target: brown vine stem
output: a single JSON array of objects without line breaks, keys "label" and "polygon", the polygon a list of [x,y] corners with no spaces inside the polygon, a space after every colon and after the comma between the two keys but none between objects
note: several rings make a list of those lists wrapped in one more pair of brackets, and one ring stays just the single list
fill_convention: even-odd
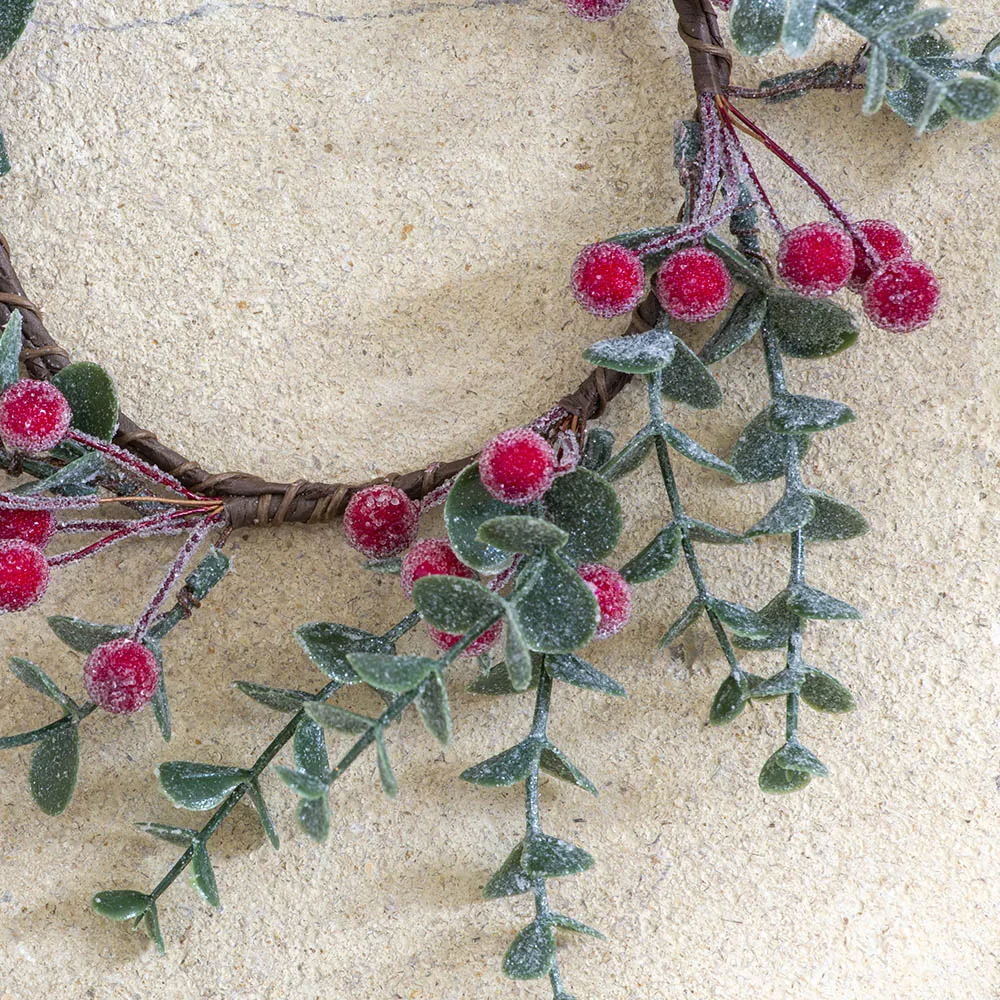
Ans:
[{"label": "brown vine stem", "polygon": [[[477,454],[407,473],[354,484],[310,482],[304,479],[291,483],[278,483],[244,472],[212,473],[167,445],[122,413],[114,443],[173,477],[193,492],[221,499],[230,528],[277,525],[284,523],[325,523],[341,515],[353,493],[374,482],[391,482],[418,500],[444,484],[477,458]],[[0,233],[0,321],[5,322],[15,307],[22,312],[24,348],[21,358],[31,378],[46,379],[70,364],[71,358],[46,329],[37,306],[28,298],[14,269],[7,240]],[[678,30],[690,53],[696,93],[724,93],[728,85],[732,58],[725,49],[710,0],[672,0],[678,16]],[[566,425],[581,433],[587,421],[602,414],[608,403],[631,381],[631,375],[595,368],[574,391],[561,398],[556,405],[566,412]],[[623,336],[644,332],[656,324],[660,307],[651,292],[635,310]]]}]

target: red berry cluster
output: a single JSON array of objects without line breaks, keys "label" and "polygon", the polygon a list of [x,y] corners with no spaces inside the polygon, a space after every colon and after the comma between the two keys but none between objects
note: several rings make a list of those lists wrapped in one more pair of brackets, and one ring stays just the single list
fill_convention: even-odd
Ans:
[{"label": "red berry cluster", "polygon": [[47,382],[30,379],[22,379],[12,385],[0,395],[0,441],[8,452],[34,454],[50,450],[62,440],[69,428],[71,417],[71,410],[68,402],[59,389]]},{"label": "red berry cluster", "polygon": [[84,681],[88,697],[101,708],[115,714],[133,713],[145,707],[151,700],[157,688],[160,673],[159,666],[152,652],[139,641],[129,638],[119,638],[98,646],[90,653],[84,668]]}]

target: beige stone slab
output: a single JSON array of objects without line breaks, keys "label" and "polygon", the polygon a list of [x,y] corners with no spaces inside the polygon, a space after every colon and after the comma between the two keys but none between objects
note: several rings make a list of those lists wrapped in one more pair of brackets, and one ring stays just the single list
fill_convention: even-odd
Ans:
[{"label": "beige stone slab", "polygon": [[[384,473],[467,452],[496,430],[528,420],[586,372],[579,351],[610,328],[581,315],[565,288],[568,267],[581,243],[674,216],[678,191],[669,160],[673,120],[692,111],[683,49],[663,8],[642,1],[615,23],[593,27],[567,19],[558,4],[326,3],[204,5],[136,0],[118,4],[47,4],[2,73],[3,125],[15,171],[0,183],[0,218],[26,285],[62,343],[113,370],[129,411],[210,466],[326,478]],[[571,991],[589,1000],[991,998],[1000,988],[997,966],[998,526],[998,121],[914,140],[894,117],[862,118],[857,95],[828,94],[753,112],[819,174],[852,214],[896,218],[944,281],[945,302],[930,329],[908,338],[866,329],[855,349],[823,363],[791,365],[795,388],[844,400],[860,419],[815,447],[804,467],[811,484],[860,506],[873,524],[868,538],[810,554],[811,579],[863,609],[865,621],[810,628],[807,657],[848,681],[860,704],[852,718],[804,717],[803,734],[834,774],[792,798],[765,798],[756,787],[757,768],[782,739],[779,712],[762,705],[721,731],[706,726],[708,704],[726,669],[705,630],[664,654],[654,644],[690,596],[681,574],[641,589],[630,633],[593,649],[592,660],[627,685],[627,702],[557,691],[553,733],[601,788],[596,800],[550,780],[542,795],[547,829],[579,841],[599,858],[595,871],[556,886],[557,905],[606,931],[609,942],[571,941],[559,951]],[[498,957],[527,913],[525,902],[483,903],[480,887],[520,835],[520,790],[490,792],[456,781],[461,769],[507,745],[529,725],[529,699],[487,700],[452,686],[456,739],[442,754],[411,716],[389,740],[402,790],[396,804],[383,799],[370,760],[348,773],[333,794],[334,835],[321,847],[294,833],[291,796],[265,779],[285,843],[274,855],[242,808],[213,844],[223,909],[214,914],[182,883],[163,899],[167,957],[88,911],[89,894],[106,885],[152,886],[175,855],[132,829],[135,820],[191,822],[156,792],[151,768],[173,757],[246,764],[281,721],[229,690],[237,678],[300,688],[320,683],[290,635],[296,623],[323,618],[383,628],[408,610],[392,580],[367,578],[334,529],[288,529],[233,538],[234,572],[167,648],[176,737],[163,747],[150,716],[87,722],[80,791],[62,819],[40,817],[26,791],[27,750],[0,759],[0,998],[448,1000],[546,996],[544,985],[504,982]],[[46,633],[44,612],[125,621],[136,614],[174,548],[158,539],[60,573],[39,612],[4,622],[3,655],[29,655],[75,691],[81,663]],[[727,401],[720,411],[677,417],[706,446],[725,451],[767,391],[755,346],[718,366]],[[786,553],[773,543],[704,552],[706,573],[721,596],[762,602],[781,584]],[[737,488],[685,466],[681,485],[693,513],[742,529],[763,512],[775,488]],[[625,488],[622,562],[663,524],[663,496],[645,471]],[[50,709],[8,675],[0,678],[0,732],[45,722]],[[770,190],[795,222],[818,217],[800,184],[757,157]],[[988,0],[968,0],[952,28],[970,50],[999,28]],[[643,419],[638,390],[617,402],[608,424],[624,436]],[[825,25],[816,57],[851,54],[851,40]],[[784,67],[739,64],[741,83]],[[751,669],[773,670],[775,658],[756,654]]]}]

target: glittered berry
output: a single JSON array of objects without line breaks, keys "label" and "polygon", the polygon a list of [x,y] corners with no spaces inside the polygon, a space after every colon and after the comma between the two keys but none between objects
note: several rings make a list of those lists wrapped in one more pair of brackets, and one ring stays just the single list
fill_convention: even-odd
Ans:
[{"label": "glittered berry", "polygon": [[620,632],[630,619],[632,608],[631,588],[622,575],[615,570],[602,564],[585,564],[577,567],[578,573],[596,596],[600,611],[600,619],[595,638],[605,638]]},{"label": "glittered berry", "polygon": [[570,13],[586,21],[600,21],[612,18],[622,12],[629,4],[631,0],[564,0],[566,6]]},{"label": "glittered berry", "polygon": [[344,528],[348,543],[367,557],[373,559],[382,559],[397,555],[409,547],[417,534],[419,510],[415,502],[403,491],[390,485],[375,485],[358,491],[347,505],[344,514]]},{"label": "glittered berry", "polygon": [[22,379],[9,387],[0,397],[0,439],[6,449],[17,452],[36,453],[48,451],[60,442],[68,430],[71,418],[70,406],[64,395],[54,386],[47,382],[30,379]]},{"label": "glittered berry", "polygon": [[503,432],[492,439],[484,446],[479,458],[479,471],[482,485],[493,497],[511,505],[522,506],[542,496],[552,484],[555,472],[555,459],[552,447],[541,435],[527,428],[515,428]]},{"label": "glittered berry", "polygon": [[19,537],[0,541],[0,612],[14,612],[23,611],[37,602],[44,594],[49,581],[50,571],[44,553],[40,547]]},{"label": "glittered berry", "polygon": [[140,642],[129,638],[119,638],[97,646],[88,657],[84,669],[84,681],[88,697],[101,708],[114,714],[126,714],[140,710],[150,702],[156,690],[159,679],[159,667],[153,653]]},{"label": "glittered berry", "polygon": [[417,542],[412,546],[403,559],[400,577],[402,588],[407,598],[412,598],[413,584],[420,578],[430,575],[446,575],[473,578],[475,573],[458,559],[448,541],[442,538],[427,538]]},{"label": "glittered berry", "polygon": [[[463,654],[467,656],[477,656],[487,651],[498,639],[502,630],[502,622],[498,621],[467,647]],[[461,639],[461,635],[444,632],[428,625],[428,633],[435,644],[441,651],[448,651]]]},{"label": "glittered berry", "polygon": [[862,299],[864,311],[873,324],[883,329],[895,332],[910,332],[927,324],[936,310],[940,296],[940,287],[934,274],[926,264],[909,260],[898,260],[885,265],[874,273],[864,288]]},{"label": "glittered berry", "polygon": [[49,510],[0,510],[0,539],[22,539],[40,548],[44,548],[52,538],[55,530],[55,517]]},{"label": "glittered berry", "polygon": [[853,241],[843,228],[830,223],[815,222],[798,227],[787,234],[780,244],[777,260],[778,272],[787,284],[795,291],[804,296],[818,298],[831,295],[846,284],[855,266],[855,254]]},{"label": "glittered berry", "polygon": [[614,243],[597,243],[584,248],[574,262],[571,274],[571,287],[576,300],[587,310],[593,314],[604,318],[609,318],[632,311],[642,298],[645,287],[645,272],[640,258],[630,250]]},{"label": "glittered berry", "polygon": [[905,234],[891,223],[881,220],[864,220],[857,224],[857,228],[861,231],[878,258],[874,261],[860,241],[854,240],[855,264],[848,286],[853,292],[861,292],[874,271],[886,264],[899,259],[909,259],[912,252],[911,244]]},{"label": "glittered berry", "polygon": [[702,322],[716,315],[724,309],[731,295],[732,284],[728,271],[718,256],[700,247],[691,247],[673,254],[664,261],[655,278],[655,291],[660,304],[672,318],[685,322]]}]

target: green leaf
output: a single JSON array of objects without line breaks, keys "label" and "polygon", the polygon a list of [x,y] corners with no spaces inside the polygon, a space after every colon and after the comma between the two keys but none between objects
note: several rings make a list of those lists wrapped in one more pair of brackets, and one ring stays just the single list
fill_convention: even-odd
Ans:
[{"label": "green leaf", "polygon": [[275,688],[244,681],[237,681],[232,685],[239,691],[254,700],[267,707],[281,712],[294,713],[301,710],[303,702],[313,699],[313,695],[302,690]]},{"label": "green leaf", "polygon": [[756,263],[752,261],[737,249],[718,236],[710,233],[704,239],[706,246],[720,257],[734,279],[739,282],[755,289],[767,291],[774,287],[767,275]]},{"label": "green leaf", "polygon": [[130,625],[101,625],[73,617],[56,615],[47,617],[47,623],[56,636],[72,650],[83,653],[89,653],[100,644],[130,635],[132,630]]},{"label": "green leaf", "polygon": [[640,467],[653,448],[655,441],[655,436],[652,425],[648,425],[640,431],[623,447],[621,451],[600,468],[599,472],[601,476],[609,482],[622,478]]},{"label": "green leaf", "polygon": [[220,903],[215,876],[208,852],[204,844],[200,841],[196,841],[193,845],[193,852],[191,860],[191,879],[192,883],[199,893],[208,904],[214,908],[218,908]]},{"label": "green leaf", "polygon": [[325,796],[329,787],[328,781],[323,778],[298,770],[281,765],[275,765],[274,769],[280,780],[302,798],[309,800],[318,799]]},{"label": "green leaf", "polygon": [[515,618],[511,618],[508,623],[505,645],[505,667],[507,678],[512,689],[517,692],[526,690],[531,684],[535,674],[533,658]]},{"label": "green leaf", "polygon": [[782,590],[758,613],[759,618],[768,630],[766,634],[756,637],[734,634],[733,643],[740,648],[751,650],[767,650],[780,648],[785,645],[792,630],[796,626],[797,616],[788,608],[787,601],[788,590]]},{"label": "green leaf", "polygon": [[329,761],[323,728],[311,718],[303,717],[296,727],[293,739],[293,758],[298,768],[309,775],[325,778],[329,770]]},{"label": "green leaf", "polygon": [[750,56],[760,56],[774,48],[781,38],[786,9],[786,0],[734,0],[730,9],[729,27],[734,43],[741,52]]},{"label": "green leaf", "polygon": [[30,688],[52,699],[69,712],[74,706],[72,699],[65,695],[40,667],[25,659],[18,657],[9,657],[9,665],[12,673],[23,683]]},{"label": "green leaf", "polygon": [[804,56],[811,45],[816,28],[819,4],[818,0],[787,0],[788,8],[782,31],[781,39],[786,52],[794,58]]},{"label": "green leaf", "polygon": [[506,568],[512,563],[512,555],[478,540],[478,530],[483,523],[497,517],[518,513],[518,509],[493,498],[481,484],[477,463],[473,463],[459,474],[451,488],[444,509],[445,523],[449,540],[457,556],[463,563],[480,572],[494,574]]},{"label": "green leaf", "polygon": [[739,675],[730,674],[721,684],[713,700],[709,716],[709,720],[712,725],[723,725],[735,719],[742,711],[749,699],[749,688],[747,675],[741,671]]},{"label": "green leaf", "polygon": [[9,173],[11,169],[11,165],[7,150],[5,138],[2,131],[0,131],[0,177]]},{"label": "green leaf", "polygon": [[507,552],[518,553],[535,553],[546,550],[557,550],[565,544],[568,538],[567,533],[557,526],[539,518],[527,516],[512,516],[508,515],[486,521],[480,526],[477,537],[486,544]]},{"label": "green leaf", "polygon": [[840,402],[802,395],[781,394],[774,399],[768,411],[768,421],[771,429],[782,434],[797,434],[818,432],[831,430],[855,419],[855,415],[850,408]]},{"label": "green leaf", "polygon": [[568,540],[561,550],[562,555],[576,563],[582,563],[599,561],[615,549],[622,530],[622,514],[616,492],[609,482],[600,475],[587,469],[578,468],[571,473],[558,477],[544,498],[543,502],[548,520],[568,535]]},{"label": "green leaf", "polygon": [[780,288],[770,295],[768,303],[768,320],[782,353],[799,358],[817,358],[833,355],[851,346],[857,339],[860,329],[857,319],[847,310],[827,299],[811,299]]},{"label": "green leaf", "polygon": [[768,623],[756,612],[742,604],[726,601],[718,598],[708,597],[707,602],[709,610],[727,626],[735,635],[758,639],[763,638],[770,634]]},{"label": "green leaf", "polygon": [[384,733],[381,727],[377,727],[375,735],[376,751],[378,772],[384,792],[390,799],[396,799],[398,792],[398,784],[393,771],[384,740]]},{"label": "green leaf", "polygon": [[878,112],[884,102],[887,88],[889,71],[888,59],[882,47],[874,46],[870,51],[866,79],[865,91],[862,106],[862,113],[866,115],[872,115]]},{"label": "green leaf", "polygon": [[661,639],[658,645],[663,648],[673,643],[697,618],[705,607],[701,598],[695,598],[676,621],[670,627]]},{"label": "green leaf", "polygon": [[156,769],[161,788],[166,796],[176,805],[182,808],[199,811],[215,808],[239,785],[247,778],[250,772],[246,769],[181,760],[162,763]]},{"label": "green leaf", "polygon": [[790,609],[802,617],[817,619],[834,620],[858,619],[862,617],[861,612],[848,603],[833,597],[815,588],[802,584],[794,584],[788,587],[787,604]]},{"label": "green leaf", "polygon": [[[431,658],[413,655],[395,655],[376,653],[351,653],[350,661],[355,670],[364,681],[377,689],[399,693],[411,691],[415,688],[437,668],[437,661]],[[433,578],[425,577],[419,583]]]},{"label": "green leaf", "polygon": [[762,768],[758,778],[758,783],[761,790],[766,793],[785,793],[797,790],[807,785],[813,776],[807,772],[799,770],[788,770],[781,765],[779,756],[780,750],[769,758]]},{"label": "green leaf", "polygon": [[72,413],[71,425],[79,431],[104,441],[111,441],[118,427],[119,409],[117,392],[114,382],[105,370],[93,362],[84,361],[71,364],[52,376],[51,383],[59,389],[69,402]]},{"label": "green leaf", "polygon": [[723,394],[714,377],[707,368],[683,341],[678,340],[673,359],[661,376],[661,393],[666,398],[699,409],[706,409],[718,407],[723,402]]},{"label": "green leaf", "polygon": [[158,681],[151,702],[155,718],[162,737],[165,742],[170,742],[172,734],[171,717],[168,697],[166,689],[166,672],[164,668],[162,649],[160,642],[152,637],[152,629],[143,642],[154,655],[159,671]]},{"label": "green leaf", "polygon": [[613,453],[615,437],[611,429],[600,427],[587,427],[583,452],[580,463],[585,468],[596,471],[601,469],[610,460]]},{"label": "green leaf", "polygon": [[47,492],[69,495],[82,495],[89,491],[88,485],[106,470],[105,457],[98,452],[90,451],[71,461],[51,474],[33,483],[25,483],[14,491],[20,496],[38,495]]},{"label": "green leaf", "polygon": [[143,918],[144,928],[148,936],[154,943],[158,954],[163,955],[165,952],[165,945],[159,923],[157,910],[155,902],[151,900]]},{"label": "green leaf", "polygon": [[300,798],[296,812],[297,820],[301,829],[312,839],[320,844],[328,838],[330,823],[330,815],[328,799],[324,797],[308,799]]},{"label": "green leaf", "polygon": [[[590,936],[600,940],[605,940],[605,935],[592,927],[566,915],[557,913],[550,913],[550,921],[557,927]],[[563,994],[564,998],[569,995]],[[558,997],[553,999],[558,1000]]]},{"label": "green leaf", "polygon": [[[468,690],[473,693],[489,695],[507,695],[521,693],[512,686],[506,662],[501,662],[496,664],[485,674],[479,676],[469,684]],[[539,661],[541,657],[537,654],[532,654],[532,661],[531,678],[528,685],[528,689],[537,687],[539,676]],[[513,627],[508,624],[508,643]]]},{"label": "green leaf", "polygon": [[803,700],[816,710],[833,713],[845,713],[855,709],[856,703],[849,689],[838,680],[827,673],[815,667],[808,667],[805,679],[799,692]]},{"label": "green leaf", "polygon": [[314,701],[305,703],[303,707],[308,716],[324,728],[351,734],[361,734],[367,732],[376,720],[327,703]]},{"label": "green leaf", "polygon": [[674,522],[662,529],[648,545],[629,561],[621,570],[621,574],[629,584],[638,584],[660,578],[670,572],[679,562],[682,551],[681,545],[682,533],[680,526]]},{"label": "green leaf", "polygon": [[584,351],[584,359],[599,367],[631,374],[648,374],[661,370],[669,364],[674,356],[677,339],[670,331],[665,317],[657,327],[644,333],[603,340],[592,345]]},{"label": "green leaf", "polygon": [[461,779],[471,783],[489,787],[504,787],[524,781],[535,767],[540,756],[543,745],[538,738],[529,737],[517,745],[465,770],[461,775]]},{"label": "green leaf", "polygon": [[[736,443],[730,456],[730,462],[743,482],[758,483],[784,477],[786,467],[789,435],[778,433],[771,429],[769,422],[769,408],[765,408],[753,418],[745,428]],[[808,446],[810,440],[804,435],[792,435],[800,461]]]},{"label": "green leaf", "polygon": [[944,7],[937,7],[924,9],[886,25],[882,31],[883,37],[896,39],[909,38],[914,38],[931,32],[951,17],[951,11]]},{"label": "green leaf", "polygon": [[447,747],[450,741],[452,726],[446,687],[441,672],[435,669],[422,685],[415,700],[417,710],[426,728],[442,747]]},{"label": "green leaf", "polygon": [[[942,128],[950,119],[950,112],[945,108],[938,107],[928,120],[925,115],[929,99],[936,100],[943,99],[944,89],[934,88],[935,92],[931,95],[932,72],[928,70],[926,75],[908,72],[899,88],[886,91],[886,102],[892,110],[911,126],[922,125],[922,131],[932,131]],[[902,44],[903,51],[921,67],[932,60],[950,56],[952,46],[936,34],[927,34]],[[947,78],[954,78],[954,71],[946,71],[943,75]]]},{"label": "green leaf", "polygon": [[313,622],[299,626],[295,631],[296,639],[314,665],[325,675],[345,685],[357,683],[360,679],[349,664],[348,655],[354,652],[387,653],[392,651],[391,644],[382,638],[365,631],[345,625],[326,622]]},{"label": "green leaf", "polygon": [[816,756],[796,739],[790,739],[774,756],[778,765],[788,771],[799,771],[818,776],[828,776],[828,770]]},{"label": "green leaf", "polygon": [[230,567],[230,560],[228,556],[213,546],[185,580],[185,586],[195,600],[202,600],[223,579]]},{"label": "green leaf", "polygon": [[[530,649],[540,652],[570,652],[584,645],[594,637],[599,619],[599,608],[595,596],[573,567],[560,558],[546,555],[535,557],[533,561],[540,564],[534,584],[514,595],[509,611],[509,617]],[[536,567],[530,563],[525,570],[526,574]]]},{"label": "green leaf", "polygon": [[483,897],[488,900],[507,897],[524,893],[532,888],[533,880],[523,869],[521,862],[524,842],[520,842],[508,856],[502,865],[487,882],[483,890]]},{"label": "green leaf", "polygon": [[690,540],[694,542],[725,545],[734,544],[747,544],[744,536],[710,524],[687,517],[684,517],[682,522]]},{"label": "green leaf", "polygon": [[661,430],[663,440],[680,454],[699,465],[721,473],[733,479],[739,479],[738,474],[732,466],[710,452],[690,437],[668,423],[664,423]]},{"label": "green leaf", "polygon": [[561,839],[543,834],[534,834],[525,838],[521,862],[523,868],[527,873],[548,878],[577,874],[592,867],[594,863],[593,857],[583,849]]},{"label": "green leaf", "polygon": [[29,22],[35,6],[35,0],[4,0],[0,17],[0,60],[6,57],[10,52]]},{"label": "green leaf", "polygon": [[752,683],[749,697],[753,700],[767,700],[794,694],[800,691],[804,678],[802,673],[786,668],[769,678],[758,679]]},{"label": "green leaf", "polygon": [[753,339],[760,331],[763,325],[767,309],[767,297],[758,290],[750,289],[743,294],[720,327],[704,346],[698,355],[705,364],[713,364],[732,353]]},{"label": "green leaf", "polygon": [[60,815],[70,803],[77,782],[79,763],[79,735],[78,726],[75,722],[54,730],[38,743],[32,754],[29,767],[29,787],[32,797],[41,810],[48,815]]},{"label": "green leaf", "polygon": [[747,530],[746,537],[787,534],[802,527],[814,516],[815,510],[811,497],[801,492],[790,493],[786,492],[778,502],[766,515]]},{"label": "green leaf", "polygon": [[862,514],[849,505],[817,491],[808,491],[808,495],[814,504],[814,515],[802,529],[803,540],[810,542],[844,540],[864,535],[869,529],[868,523]]},{"label": "green leaf", "polygon": [[22,343],[22,313],[17,309],[13,309],[0,337],[0,392],[4,391],[19,380],[19,360]]},{"label": "green leaf", "polygon": [[547,655],[544,661],[545,669],[552,678],[580,688],[623,698],[626,694],[625,688],[615,680],[573,654]]},{"label": "green leaf", "polygon": [[503,972],[511,979],[522,980],[542,978],[548,973],[555,956],[555,933],[550,923],[537,918],[517,935],[505,954],[502,963]]},{"label": "green leaf", "polygon": [[539,762],[540,769],[559,779],[574,785],[596,796],[598,792],[596,786],[557,748],[549,744],[541,751]]},{"label": "green leaf", "polygon": [[[477,581],[446,575],[429,575],[418,579],[413,586],[412,598],[417,608],[429,624],[450,634],[463,634],[492,615],[498,617],[504,606],[503,600]],[[371,654],[352,654],[350,660],[357,670],[357,657]]]},{"label": "green leaf", "polygon": [[152,903],[151,897],[144,893],[134,890],[103,890],[93,896],[91,902],[92,909],[99,915],[115,920],[122,921],[136,918],[142,915]]},{"label": "green leaf", "polygon": [[175,845],[187,847],[198,835],[198,831],[192,829],[152,822],[138,822],[133,825],[140,831]]},{"label": "green leaf", "polygon": [[279,837],[262,792],[258,779],[254,778],[249,784],[248,791],[266,836],[274,849],[278,849],[280,845]]},{"label": "green leaf", "polygon": [[[867,24],[871,35],[875,35],[891,25],[907,17],[916,9],[921,0],[841,0],[840,5],[848,13],[859,17]],[[833,10],[834,16],[838,16],[837,10]]]},{"label": "green leaf", "polygon": [[918,137],[929,128],[939,111],[944,111],[947,115],[947,109],[942,108],[947,88],[941,83],[935,81],[928,86],[925,102],[919,116],[914,124],[915,131]]},{"label": "green leaf", "polygon": [[948,85],[945,97],[945,104],[949,111],[956,117],[969,122],[981,122],[992,116],[1000,107],[1000,82],[986,78],[969,76],[960,78]]}]

